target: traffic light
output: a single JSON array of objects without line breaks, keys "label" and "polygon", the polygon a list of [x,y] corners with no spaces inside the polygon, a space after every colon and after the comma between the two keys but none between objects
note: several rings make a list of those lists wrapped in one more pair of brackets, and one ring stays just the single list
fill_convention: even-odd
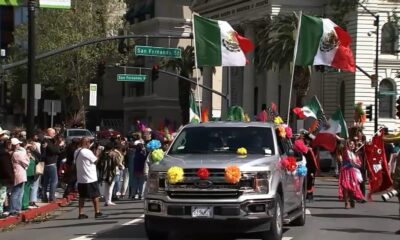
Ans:
[{"label": "traffic light", "polygon": [[399,96],[396,102],[397,106],[396,104],[397,113],[396,111],[396,116],[400,118],[400,96]]},{"label": "traffic light", "polygon": [[371,109],[373,109],[373,105],[370,105],[366,106],[366,117],[370,120],[368,121],[372,121],[373,110]]},{"label": "traffic light", "polygon": [[159,66],[157,65],[153,65],[152,70],[152,74],[151,78],[153,82],[154,81],[158,79],[159,77]]}]

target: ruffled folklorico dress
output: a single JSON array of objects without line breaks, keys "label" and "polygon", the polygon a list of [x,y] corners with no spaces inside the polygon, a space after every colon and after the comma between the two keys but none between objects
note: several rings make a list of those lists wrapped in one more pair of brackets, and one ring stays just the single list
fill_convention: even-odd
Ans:
[{"label": "ruffled folklorico dress", "polygon": [[343,199],[344,195],[344,191],[347,190],[349,191],[355,200],[359,200],[364,199],[364,197],[361,191],[359,183],[355,173],[354,168],[351,162],[351,157],[355,157],[355,155],[350,152],[347,148],[345,148],[342,155],[343,159],[339,174],[339,187],[338,191],[339,199]]}]

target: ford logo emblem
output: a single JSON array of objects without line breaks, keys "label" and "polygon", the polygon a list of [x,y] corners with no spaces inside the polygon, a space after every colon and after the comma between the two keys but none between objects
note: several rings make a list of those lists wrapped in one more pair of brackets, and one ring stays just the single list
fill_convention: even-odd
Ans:
[{"label": "ford logo emblem", "polygon": [[205,180],[199,180],[195,182],[194,181],[194,185],[199,188],[203,189],[211,187],[213,183],[211,181]]}]

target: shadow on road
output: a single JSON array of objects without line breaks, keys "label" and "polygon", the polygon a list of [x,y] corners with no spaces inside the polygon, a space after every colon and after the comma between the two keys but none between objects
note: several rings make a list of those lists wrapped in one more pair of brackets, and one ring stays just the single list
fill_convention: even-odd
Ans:
[{"label": "shadow on road", "polygon": [[385,234],[394,235],[394,232],[383,231],[373,230],[363,229],[357,228],[353,228],[335,229],[323,228],[320,230],[331,231],[341,232],[352,233],[368,233]]},{"label": "shadow on road", "polygon": [[389,219],[398,220],[398,217],[384,216],[371,215],[367,215],[353,214],[355,213],[350,214],[350,210],[348,214],[312,214],[313,217],[330,218],[372,218]]},{"label": "shadow on road", "polygon": [[[34,228],[37,229],[47,229],[58,228],[75,227],[90,226],[97,225],[114,224],[118,222],[119,221],[97,221],[93,222],[85,222],[87,223],[82,222],[77,224],[72,224],[53,226],[44,227]],[[74,219],[76,219],[75,217]]]}]

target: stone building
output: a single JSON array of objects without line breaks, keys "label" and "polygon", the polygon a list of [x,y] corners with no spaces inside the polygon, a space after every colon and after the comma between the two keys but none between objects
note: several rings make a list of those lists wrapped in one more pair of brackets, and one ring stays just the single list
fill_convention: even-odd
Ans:
[{"label": "stone building", "polygon": [[[329,13],[328,1],[316,0],[301,1],[281,0],[252,0],[248,1],[238,0],[227,1],[219,0],[200,0],[192,2],[192,9],[201,15],[209,18],[228,21],[235,29],[254,41],[257,33],[257,21],[277,15],[290,13],[294,11],[319,16],[323,16]],[[398,53],[399,31],[392,14],[400,5],[399,1],[381,0],[371,0],[362,2],[364,6],[373,13],[379,14],[380,20],[379,65],[379,74],[378,79],[379,83],[378,106],[378,125],[384,125],[395,131],[400,121],[396,119],[396,111],[395,104],[400,81],[396,76],[400,69],[400,62]],[[288,109],[290,78],[290,71],[289,67],[280,71],[267,71],[263,69],[259,69],[253,64],[256,51],[248,55],[251,63],[244,67],[228,68],[224,67],[221,72],[223,89],[227,84],[227,75],[231,77],[232,104],[243,106],[246,112],[255,115],[261,108],[261,104],[277,103],[281,115],[286,118]],[[340,106],[349,125],[353,124],[354,105],[358,102],[363,102],[364,106],[375,103],[375,88],[371,87],[371,80],[361,72],[349,73],[334,71],[317,72],[313,71],[311,77],[311,85],[308,93],[308,97],[315,95],[319,98],[328,117]],[[365,11],[362,7],[358,6],[355,12],[348,14],[348,23],[345,27],[351,35],[353,39],[352,47],[355,58],[356,64],[372,76],[375,66],[375,29],[374,22],[375,18]],[[370,136],[373,132],[374,121],[367,121],[365,125],[365,132]],[[294,107],[294,97],[289,106]]]}]

